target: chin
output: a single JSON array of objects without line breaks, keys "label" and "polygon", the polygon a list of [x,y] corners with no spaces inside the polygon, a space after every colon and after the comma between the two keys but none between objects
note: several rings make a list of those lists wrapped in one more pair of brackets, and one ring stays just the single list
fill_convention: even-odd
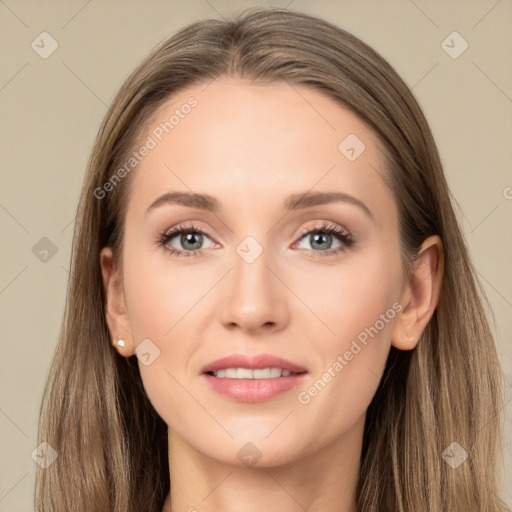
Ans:
[{"label": "chin", "polygon": [[195,447],[209,457],[216,460],[220,463],[240,468],[269,468],[283,466],[292,463],[305,454],[300,451],[299,442],[295,439],[288,436],[285,442],[277,436],[272,440],[266,438],[268,431],[258,436],[252,436],[252,438],[246,435],[234,438],[224,443],[216,442],[216,448],[213,452],[211,448],[214,443],[209,444],[204,452],[200,447]]}]

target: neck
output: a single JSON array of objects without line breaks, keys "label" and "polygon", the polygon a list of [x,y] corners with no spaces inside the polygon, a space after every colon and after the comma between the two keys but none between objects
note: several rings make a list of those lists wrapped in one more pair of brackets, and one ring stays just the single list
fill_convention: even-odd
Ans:
[{"label": "neck", "polygon": [[169,462],[171,489],[162,512],[233,512],[243,510],[247,512],[259,512],[263,510],[279,510],[283,512],[356,512],[356,489],[359,469],[364,421],[364,417],[352,429],[314,453],[297,456],[285,464],[277,466],[262,466],[244,467],[227,464],[199,452],[169,429]]}]

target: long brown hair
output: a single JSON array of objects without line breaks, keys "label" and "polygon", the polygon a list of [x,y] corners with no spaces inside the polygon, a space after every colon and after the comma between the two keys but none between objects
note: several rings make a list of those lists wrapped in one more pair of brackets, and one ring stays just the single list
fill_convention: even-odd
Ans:
[{"label": "long brown hair", "polygon": [[[391,188],[398,206],[403,266],[407,270],[423,241],[430,235],[439,234],[444,246],[445,269],[440,302],[415,349],[408,351],[391,349],[382,381],[367,411],[357,495],[360,512],[426,512],[509,511],[499,496],[497,465],[500,450],[501,370],[485,310],[486,301],[455,216],[435,142],[421,109],[407,85],[381,56],[355,36],[319,18],[285,9],[252,9],[229,21],[203,20],[189,25],[155,49],[128,78],[116,96],[103,121],[90,156],[77,214],[72,251],[72,263],[63,325],[40,411],[39,440],[49,442],[59,456],[46,470],[38,467],[35,499],[37,512],[108,512],[160,512],[169,489],[167,426],[151,406],[143,387],[136,358],[123,358],[112,347],[105,316],[105,300],[99,256],[102,247],[110,246],[120,260],[129,176],[99,200],[97,190],[110,180],[132,150],[155,111],[172,96],[189,85],[227,75],[265,83],[279,81],[312,86],[352,110],[372,127],[382,144]],[[468,452],[468,459],[455,470],[441,456],[454,441]]]}]

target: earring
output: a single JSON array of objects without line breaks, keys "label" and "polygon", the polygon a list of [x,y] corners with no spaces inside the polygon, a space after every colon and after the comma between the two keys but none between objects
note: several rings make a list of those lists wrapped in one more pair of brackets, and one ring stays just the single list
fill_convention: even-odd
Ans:
[{"label": "earring", "polygon": [[414,341],[414,339],[415,338],[411,337],[410,336],[409,341],[413,342],[411,341]]},{"label": "earring", "polygon": [[118,335],[118,340],[112,344],[115,347],[125,347],[125,340],[121,339]]}]

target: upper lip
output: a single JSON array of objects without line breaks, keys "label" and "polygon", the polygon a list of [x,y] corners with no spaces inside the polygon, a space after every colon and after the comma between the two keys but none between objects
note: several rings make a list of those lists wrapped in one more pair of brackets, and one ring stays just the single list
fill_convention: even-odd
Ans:
[{"label": "upper lip", "polygon": [[308,371],[299,365],[285,359],[268,354],[262,354],[255,356],[249,356],[241,354],[234,354],[216,360],[203,367],[201,373],[215,372],[221,369],[234,368],[262,369],[269,368],[280,368],[295,373],[300,373]]}]

